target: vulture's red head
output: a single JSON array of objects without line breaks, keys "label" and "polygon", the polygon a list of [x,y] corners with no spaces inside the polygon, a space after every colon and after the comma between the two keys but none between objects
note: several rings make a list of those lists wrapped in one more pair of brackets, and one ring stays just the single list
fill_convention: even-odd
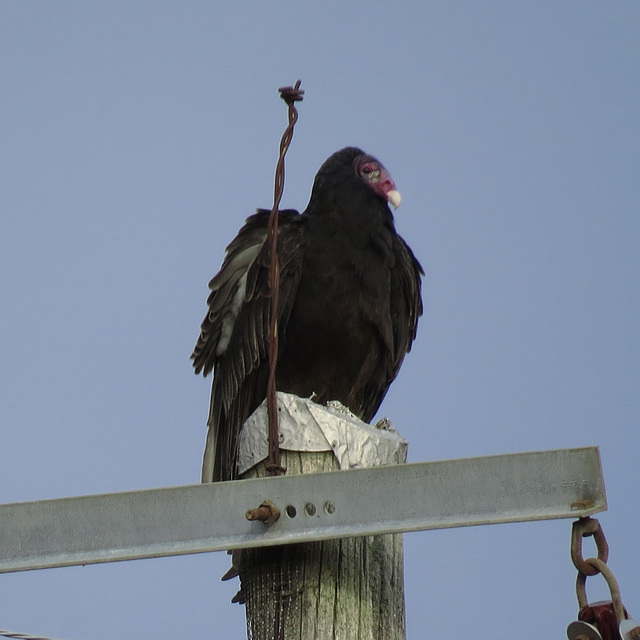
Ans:
[{"label": "vulture's red head", "polygon": [[328,186],[334,186],[345,180],[351,180],[355,177],[374,192],[378,196],[392,205],[395,210],[401,205],[401,195],[396,189],[395,184],[387,170],[377,159],[354,147],[347,147],[331,155],[319,169],[315,179],[312,194],[312,199]]}]

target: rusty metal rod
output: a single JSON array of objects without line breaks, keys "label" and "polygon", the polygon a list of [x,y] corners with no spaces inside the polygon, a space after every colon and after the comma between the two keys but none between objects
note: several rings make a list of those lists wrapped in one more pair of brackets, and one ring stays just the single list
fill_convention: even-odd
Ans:
[{"label": "rusty metal rod", "polygon": [[299,89],[301,83],[299,79],[293,87],[283,87],[279,89],[282,99],[288,104],[288,125],[281,139],[279,156],[275,175],[274,204],[270,214],[268,228],[268,241],[270,245],[270,260],[269,283],[271,300],[270,311],[270,323],[268,343],[269,373],[267,389],[267,407],[269,427],[269,452],[267,468],[270,475],[282,475],[286,470],[281,466],[276,395],[276,371],[278,351],[278,328],[279,286],[280,279],[277,249],[279,205],[283,194],[285,169],[284,159],[292,138],[294,126],[298,118],[295,102],[303,99],[304,91]]}]

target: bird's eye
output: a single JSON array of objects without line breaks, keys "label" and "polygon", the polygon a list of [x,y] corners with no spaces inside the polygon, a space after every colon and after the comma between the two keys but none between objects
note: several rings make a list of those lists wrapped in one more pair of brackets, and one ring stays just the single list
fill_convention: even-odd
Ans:
[{"label": "bird's eye", "polygon": [[367,181],[371,182],[375,182],[379,180],[380,176],[380,168],[371,164],[367,164],[369,165],[364,165],[361,169],[361,174]]}]

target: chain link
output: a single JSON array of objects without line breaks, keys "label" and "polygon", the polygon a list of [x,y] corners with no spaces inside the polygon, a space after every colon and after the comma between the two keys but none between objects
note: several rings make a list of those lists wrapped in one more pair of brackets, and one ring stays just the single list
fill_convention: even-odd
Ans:
[{"label": "chain link", "polygon": [[[602,561],[596,558],[588,558],[585,562],[589,564],[595,573],[592,575],[601,574],[606,581],[610,591],[614,612],[619,623],[626,618],[621,598],[621,595],[618,583],[611,569]],[[577,576],[576,587],[578,602],[580,609],[589,605],[586,593],[586,580],[588,575],[580,571]]]},{"label": "chain link", "polygon": [[596,544],[598,554],[597,559],[604,563],[608,562],[609,548],[603,531],[598,520],[588,517],[584,517],[574,522],[572,526],[571,549],[571,557],[575,567],[580,572],[588,576],[593,576],[599,573],[598,569],[588,561],[584,560],[582,552],[582,541],[584,537],[593,536]]}]

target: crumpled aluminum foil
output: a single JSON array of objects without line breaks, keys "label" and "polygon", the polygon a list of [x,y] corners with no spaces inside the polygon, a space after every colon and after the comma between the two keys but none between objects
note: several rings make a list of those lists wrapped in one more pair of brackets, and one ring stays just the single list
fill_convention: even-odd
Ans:
[{"label": "crumpled aluminum foil", "polygon": [[[341,469],[397,464],[406,462],[408,443],[393,429],[389,420],[384,418],[374,426],[361,421],[339,402],[333,401],[324,406],[291,394],[277,392],[277,399],[279,423],[280,448],[293,451],[319,452],[333,450]],[[265,400],[244,424],[239,437],[238,458],[238,473],[241,474],[268,457],[268,420]]]}]

